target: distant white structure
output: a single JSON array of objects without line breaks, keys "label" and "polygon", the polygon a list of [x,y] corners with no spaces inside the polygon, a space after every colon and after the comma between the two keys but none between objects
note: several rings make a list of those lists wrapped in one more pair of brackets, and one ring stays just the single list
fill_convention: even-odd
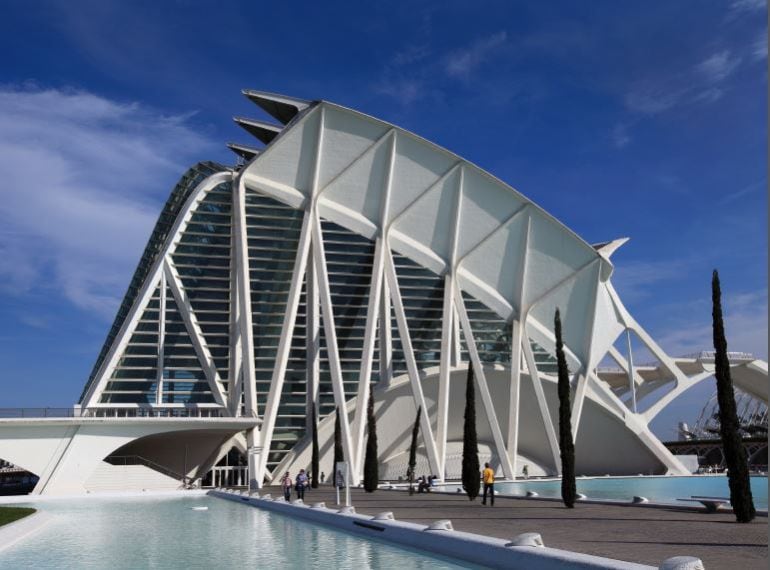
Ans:
[{"label": "distant white structure", "polygon": [[[421,468],[442,477],[458,473],[466,368],[472,362],[476,375],[480,449],[507,478],[519,477],[526,463],[530,475],[559,473],[553,325],[554,309],[561,309],[566,352],[573,383],[573,431],[576,438],[578,474],[687,473],[686,467],[650,432],[649,423],[672,399],[714,372],[710,357],[671,358],[627,312],[611,283],[611,255],[626,239],[591,246],[516,190],[454,154],[398,127],[325,101],[312,102],[246,90],[245,95],[283,125],[237,117],[236,122],[266,145],[262,150],[239,144],[229,145],[246,163],[235,170],[210,163],[198,164],[183,177],[166,204],[80,400],[78,418],[51,420],[10,419],[0,423],[0,457],[42,475],[36,492],[88,491],[88,481],[99,468],[99,486],[106,487],[103,459],[132,456],[195,480],[235,445],[249,458],[251,485],[260,486],[275,473],[308,467],[311,409],[319,419],[323,472],[332,473],[331,446],[336,408],[340,410],[343,449],[355,484],[362,476],[366,427],[364,403],[374,389],[383,473],[395,478],[401,473],[417,408],[421,406]],[[767,403],[767,364],[748,357],[732,361],[735,381],[745,391]],[[651,366],[635,364],[631,344],[640,343],[657,362]],[[41,438],[51,440],[45,450],[31,444]],[[32,432],[54,425],[43,437]],[[599,368],[609,358],[617,368]],[[38,459],[40,452],[55,458],[47,462]]]}]

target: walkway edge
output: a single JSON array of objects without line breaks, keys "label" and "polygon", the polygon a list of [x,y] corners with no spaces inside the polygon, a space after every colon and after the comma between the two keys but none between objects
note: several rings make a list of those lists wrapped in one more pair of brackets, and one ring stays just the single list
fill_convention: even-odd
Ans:
[{"label": "walkway edge", "polygon": [[594,569],[654,570],[654,567],[546,547],[518,546],[507,546],[508,541],[460,531],[428,530],[427,526],[393,520],[375,520],[371,516],[356,514],[341,514],[336,510],[323,507],[312,507],[250,496],[245,493],[214,490],[207,493],[215,497],[236,502],[325,525],[360,536],[377,539],[478,565],[499,569],[522,568],[535,568],[539,570]]},{"label": "walkway edge", "polygon": [[39,511],[23,518],[7,524],[0,527],[0,552],[12,546],[18,542],[30,536],[39,530],[49,522],[54,516],[48,513]]}]

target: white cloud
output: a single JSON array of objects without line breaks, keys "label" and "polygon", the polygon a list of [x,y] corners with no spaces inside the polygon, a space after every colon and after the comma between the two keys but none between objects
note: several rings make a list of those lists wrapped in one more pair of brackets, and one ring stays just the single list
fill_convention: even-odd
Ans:
[{"label": "white cloud", "polygon": [[632,111],[648,115],[655,115],[665,111],[677,105],[686,91],[682,89],[671,90],[668,84],[657,84],[649,81],[636,84],[626,95],[624,100],[627,108]]},{"label": "white cloud", "polygon": [[716,83],[724,81],[737,68],[741,61],[739,57],[733,57],[728,49],[714,54],[697,65],[696,70],[704,76],[709,82]]},{"label": "white cloud", "polygon": [[691,263],[687,260],[661,260],[657,261],[642,261],[620,262],[616,263],[615,269],[612,280],[622,299],[628,302],[633,302],[647,297],[653,293],[653,285],[663,282],[680,279],[686,274],[686,269]]},{"label": "white cloud", "polygon": [[386,78],[379,82],[374,88],[375,92],[392,97],[406,106],[424,97],[425,93],[424,85],[422,81],[415,79],[407,79],[401,78],[397,79],[391,78]]},{"label": "white cloud", "polygon": [[751,12],[762,10],[764,10],[767,4],[766,0],[733,0],[730,5],[730,10],[732,13]]},{"label": "white cloud", "polygon": [[624,124],[617,124],[613,129],[611,135],[612,141],[615,147],[620,149],[626,146],[631,140],[630,136],[628,132],[628,127]]},{"label": "white cloud", "polygon": [[768,58],[768,33],[766,28],[756,39],[753,43],[751,49],[751,54],[752,58],[756,61],[760,61]]},{"label": "white cloud", "polygon": [[[742,293],[723,295],[723,310],[728,350],[749,352],[762,359],[767,359],[768,349],[768,302],[766,289]],[[702,350],[713,350],[713,345],[710,298],[693,301],[689,314],[699,314],[700,318],[681,319],[663,331],[657,339],[662,348],[672,355],[690,354]]]},{"label": "white cloud", "polygon": [[5,223],[0,238],[0,272],[6,293],[21,294],[55,290],[78,307],[110,320],[157,217],[174,178],[182,173],[200,152],[210,149],[210,143],[187,126],[188,117],[165,116],[136,103],[119,103],[84,91],[22,89],[0,88],[0,170],[4,174],[0,187],[0,215]]},{"label": "white cloud", "polygon": [[485,38],[478,40],[468,47],[450,53],[445,62],[445,70],[448,76],[459,78],[466,78],[485,60],[496,50],[502,46],[507,42],[507,32],[501,31]]}]

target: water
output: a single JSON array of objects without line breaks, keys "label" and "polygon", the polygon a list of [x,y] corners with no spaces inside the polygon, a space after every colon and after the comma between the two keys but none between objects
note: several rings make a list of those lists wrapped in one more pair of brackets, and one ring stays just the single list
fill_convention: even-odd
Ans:
[{"label": "water", "polygon": [[[581,478],[577,479],[577,490],[590,498],[630,501],[633,496],[643,496],[654,502],[692,505],[697,503],[681,502],[676,499],[689,498],[694,495],[718,497],[729,497],[729,489],[726,475],[708,475],[707,476],[615,477]],[[541,481],[531,480],[530,481],[510,483],[496,483],[495,488],[500,494],[525,495],[527,491],[534,491],[544,497],[561,497],[560,480]],[[768,509],[768,477],[752,476],[751,486],[755,507],[763,509]]]},{"label": "water", "polygon": [[[376,541],[371,541],[284,516],[229,501],[204,496],[179,498],[148,498],[64,500],[29,504],[40,510],[51,513],[54,518],[35,534],[0,553],[0,569],[41,568],[135,569],[140,568],[293,568],[388,569],[394,568],[455,569],[468,567]],[[206,511],[190,510],[195,506],[208,506]]]}]

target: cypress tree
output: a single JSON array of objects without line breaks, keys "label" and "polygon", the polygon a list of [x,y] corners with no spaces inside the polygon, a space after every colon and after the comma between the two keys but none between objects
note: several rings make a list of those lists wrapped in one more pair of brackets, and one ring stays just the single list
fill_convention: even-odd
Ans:
[{"label": "cypress tree", "polygon": [[719,409],[720,431],[727,470],[731,504],[738,522],[746,523],[752,521],[756,515],[751,492],[747,458],[739,430],[739,425],[727,351],[727,344],[724,328],[721,304],[721,290],[718,272],[714,269],[712,279],[712,297],[713,337],[715,352],[715,372]]},{"label": "cypress tree", "polygon": [[575,456],[571,425],[570,390],[569,374],[563,348],[562,333],[560,313],[557,307],[555,314],[554,324],[555,328],[558,381],[557,387],[559,404],[559,431],[560,453],[562,468],[561,492],[563,501],[567,508],[573,508],[576,499]]},{"label": "cypress tree", "polygon": [[332,474],[333,485],[337,486],[337,479],[336,475],[337,469],[337,463],[344,461],[344,455],[341,438],[340,410],[337,406],[335,413],[334,444]]},{"label": "cypress tree", "polygon": [[466,399],[464,417],[462,468],[462,483],[468,497],[472,501],[479,495],[480,483],[480,467],[478,455],[475,409],[475,394],[473,368],[472,363],[469,363],[466,387]]},{"label": "cypress tree", "polygon": [[319,485],[319,472],[320,470],[318,432],[318,424],[316,414],[315,405],[313,405],[311,413],[312,429],[312,445],[311,468],[311,488],[317,489]]},{"label": "cypress tree", "polygon": [[367,440],[364,465],[364,479],[363,484],[366,492],[373,492],[377,489],[379,476],[378,475],[378,455],[377,444],[376,421],[374,410],[374,400],[373,393],[370,392],[367,408]]},{"label": "cypress tree", "polygon": [[417,415],[413,427],[410,447],[407,473],[407,477],[409,482],[409,494],[411,495],[414,493],[413,484],[416,466],[416,459],[417,443],[419,431],[419,424],[421,413],[421,405],[417,411]]}]

